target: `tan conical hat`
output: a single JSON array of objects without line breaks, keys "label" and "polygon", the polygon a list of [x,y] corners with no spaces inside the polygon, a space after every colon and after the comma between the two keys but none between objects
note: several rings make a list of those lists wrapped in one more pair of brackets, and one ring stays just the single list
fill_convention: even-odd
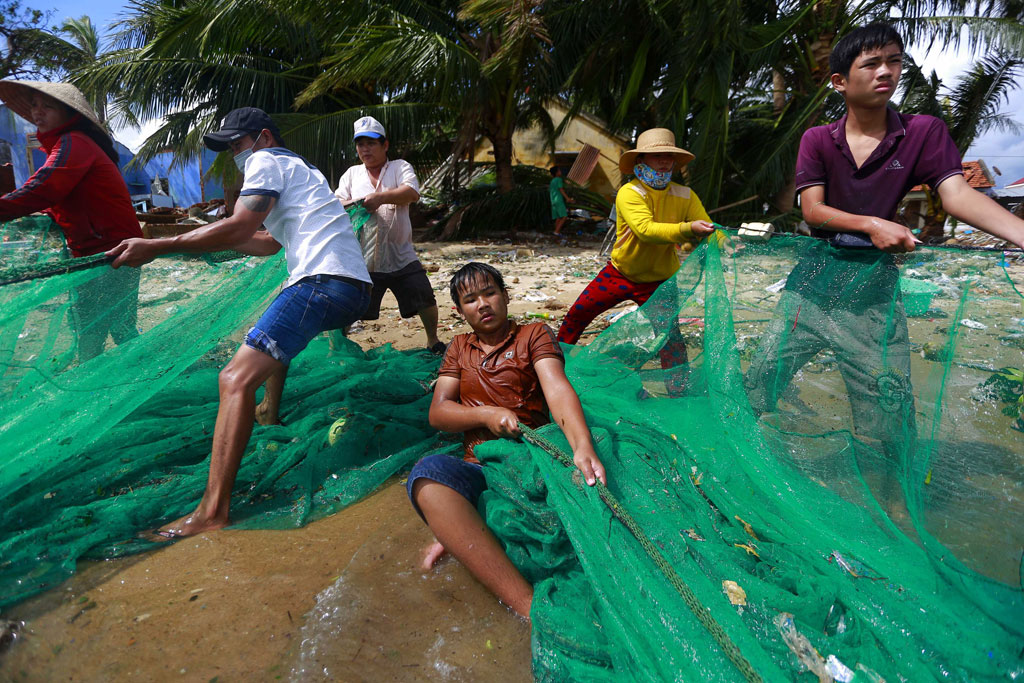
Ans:
[{"label": "tan conical hat", "polygon": [[619,165],[620,170],[623,175],[632,175],[636,160],[639,155],[649,153],[653,154],[670,153],[674,155],[676,162],[676,170],[680,169],[694,159],[695,155],[684,149],[676,147],[675,136],[671,130],[663,128],[653,128],[645,131],[638,136],[636,149],[625,152],[620,158]]},{"label": "tan conical hat", "polygon": [[68,83],[58,83],[31,81],[0,80],[0,98],[10,109],[31,123],[31,99],[35,93],[43,93],[64,104],[79,113],[105,133],[107,132],[93,108],[81,91],[76,87]]}]

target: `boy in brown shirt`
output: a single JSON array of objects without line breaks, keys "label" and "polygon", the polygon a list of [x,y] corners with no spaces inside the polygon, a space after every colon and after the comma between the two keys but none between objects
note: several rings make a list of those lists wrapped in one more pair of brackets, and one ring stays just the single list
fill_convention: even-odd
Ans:
[{"label": "boy in brown shirt", "polygon": [[406,485],[413,505],[430,527],[438,541],[428,549],[423,565],[429,569],[445,551],[451,552],[471,573],[517,613],[528,619],[534,590],[511,562],[476,510],[477,499],[488,486],[472,449],[479,443],[496,438],[520,438],[519,421],[533,429],[548,423],[548,407],[572,447],[574,461],[589,485],[606,481],[604,469],[594,450],[578,397],[565,375],[563,355],[552,331],[541,322],[520,326],[508,319],[508,294],[500,272],[485,263],[468,263],[453,275],[450,285],[452,299],[474,332],[457,336],[449,346],[440,370],[429,414],[430,425],[444,432],[464,432],[464,456],[462,460],[441,454],[428,456],[416,463]]}]

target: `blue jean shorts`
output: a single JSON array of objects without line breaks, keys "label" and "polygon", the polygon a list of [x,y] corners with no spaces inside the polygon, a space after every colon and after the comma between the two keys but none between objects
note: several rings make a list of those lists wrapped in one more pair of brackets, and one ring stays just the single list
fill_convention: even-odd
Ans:
[{"label": "blue jean shorts", "polygon": [[461,456],[454,456],[443,454],[434,454],[425,457],[418,461],[411,471],[407,481],[407,492],[413,506],[421,518],[425,519],[413,496],[414,486],[417,479],[423,478],[440,483],[454,490],[464,497],[475,507],[481,494],[487,487],[481,465],[464,461]]},{"label": "blue jean shorts", "polygon": [[360,318],[369,303],[371,284],[336,275],[314,275],[304,278],[282,290],[245,337],[245,345],[270,356],[286,365],[304,349],[312,339],[322,332],[346,327]]}]

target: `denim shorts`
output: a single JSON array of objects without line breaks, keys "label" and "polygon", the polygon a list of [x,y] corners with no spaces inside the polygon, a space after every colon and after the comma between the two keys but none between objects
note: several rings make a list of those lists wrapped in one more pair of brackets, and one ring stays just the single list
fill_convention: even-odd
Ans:
[{"label": "denim shorts", "polygon": [[416,463],[407,479],[407,490],[410,500],[420,517],[425,519],[413,496],[414,484],[417,479],[423,478],[440,483],[454,490],[468,500],[472,505],[476,506],[480,495],[487,487],[481,465],[464,461],[461,456],[454,456],[443,454],[434,454],[425,457]]},{"label": "denim shorts", "polygon": [[359,319],[369,303],[371,285],[354,279],[333,275],[314,275],[302,279],[281,291],[244,339],[246,345],[270,356],[286,365],[305,348],[312,339],[322,332],[346,327]]}]

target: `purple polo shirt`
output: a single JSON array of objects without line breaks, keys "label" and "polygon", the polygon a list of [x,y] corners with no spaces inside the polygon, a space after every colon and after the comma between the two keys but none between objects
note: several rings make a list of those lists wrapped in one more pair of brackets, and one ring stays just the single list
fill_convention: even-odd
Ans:
[{"label": "purple polo shirt", "polygon": [[[796,193],[815,185],[825,185],[825,203],[829,206],[849,213],[893,220],[900,202],[914,185],[923,183],[933,188],[952,175],[962,174],[961,157],[944,123],[933,116],[903,114],[887,109],[887,134],[860,168],[856,166],[845,135],[846,116],[833,123],[808,129],[801,139],[796,168]],[[837,245],[837,232],[812,228],[812,235],[828,239],[838,246],[873,246],[865,233],[849,233]]]}]

